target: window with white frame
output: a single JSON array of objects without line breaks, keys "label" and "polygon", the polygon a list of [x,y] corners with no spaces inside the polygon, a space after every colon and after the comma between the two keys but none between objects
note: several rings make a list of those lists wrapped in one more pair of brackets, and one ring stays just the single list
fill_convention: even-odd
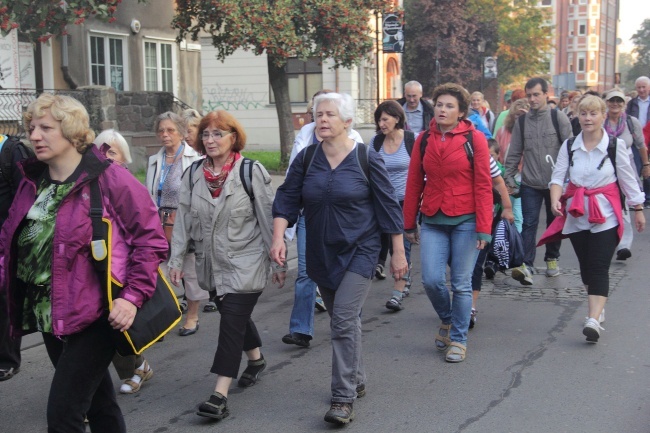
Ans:
[{"label": "window with white frame", "polygon": [[150,91],[159,91],[174,92],[174,51],[172,43],[152,41],[145,41],[144,48],[145,90]]},{"label": "window with white frame", "polygon": [[[321,58],[317,57],[312,57],[305,61],[297,58],[289,58],[285,67],[289,83],[289,90],[290,102],[295,103],[305,103],[310,101],[313,94],[322,89],[323,85],[322,68]],[[270,91],[271,98],[270,103],[275,104],[274,92]]]},{"label": "window with white frame", "polygon": [[125,50],[126,48],[125,37],[110,35],[90,34],[90,80],[93,85],[103,85],[112,87],[116,90],[121,91],[128,90],[126,63],[126,57]]},{"label": "window with white frame", "polygon": [[578,36],[585,36],[587,33],[587,21],[585,20],[579,20],[578,23]]}]

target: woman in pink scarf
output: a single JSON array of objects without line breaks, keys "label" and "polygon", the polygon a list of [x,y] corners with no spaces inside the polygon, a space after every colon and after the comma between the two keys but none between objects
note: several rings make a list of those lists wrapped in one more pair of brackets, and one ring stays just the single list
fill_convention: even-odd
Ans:
[{"label": "woman in pink scarf", "polygon": [[[553,213],[558,216],[543,235],[540,244],[562,237],[569,237],[580,263],[581,278],[587,289],[589,312],[582,330],[588,343],[596,343],[603,328],[599,325],[604,319],[603,313],[609,290],[609,266],[615,250],[623,231],[622,208],[620,189],[627,199],[627,205],[633,213],[636,230],[642,232],[645,226],[643,211],[644,194],[640,191],[635,172],[630,164],[625,143],[621,140],[608,136],[603,127],[607,107],[602,99],[592,95],[582,98],[577,110],[582,131],[577,137],[565,141],[560,150],[550,184],[551,205]],[[615,161],[609,156],[614,154],[608,150],[610,142],[615,145]],[[563,184],[568,175],[569,183],[563,195]]]}]

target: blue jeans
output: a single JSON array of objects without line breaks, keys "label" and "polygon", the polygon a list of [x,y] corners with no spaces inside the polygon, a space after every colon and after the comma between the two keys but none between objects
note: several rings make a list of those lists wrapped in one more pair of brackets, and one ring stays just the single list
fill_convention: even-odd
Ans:
[{"label": "blue jeans", "polygon": [[306,233],[304,216],[301,215],[298,220],[296,232],[297,242],[298,266],[298,275],[295,282],[295,286],[294,303],[290,320],[290,332],[303,334],[313,337],[314,307],[316,296],[317,285],[307,276],[306,267]]},{"label": "blue jeans", "polygon": [[[546,211],[546,228],[550,225],[555,217],[552,213],[550,203],[550,189],[538,190],[522,184],[520,187],[523,216],[523,223],[522,234],[524,253],[524,263],[528,266],[533,266],[536,254],[536,237],[542,203],[544,202]],[[561,241],[546,244],[545,261],[552,260],[557,260],[560,256],[560,251]]]},{"label": "blue jeans", "polygon": [[[472,305],[472,288],[471,284],[472,272],[476,263],[479,250],[476,249],[477,240],[476,225],[474,221],[467,221],[456,226],[446,225],[438,225],[423,223],[421,227],[421,265],[424,288],[436,312],[444,324],[452,323],[449,336],[452,341],[466,345]],[[446,284],[446,273],[447,263],[451,257],[451,290],[453,294],[453,302]]]},{"label": "blue jeans", "polygon": [[[635,166],[632,167],[637,169],[638,176],[641,176],[642,168],[642,163],[640,155],[638,150],[636,146],[632,146],[632,150],[634,159]],[[645,194],[645,201],[648,202],[650,201],[650,178],[646,179],[643,179],[643,190]]]}]

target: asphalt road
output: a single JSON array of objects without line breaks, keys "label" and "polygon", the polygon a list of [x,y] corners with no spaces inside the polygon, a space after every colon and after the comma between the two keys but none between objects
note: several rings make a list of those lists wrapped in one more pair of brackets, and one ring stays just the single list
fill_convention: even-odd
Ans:
[{"label": "asphalt road", "polygon": [[[636,236],[631,260],[611,263],[612,293],[606,309],[605,330],[598,345],[587,345],[581,332],[587,306],[577,273],[577,261],[568,241],[563,243],[560,265],[564,274],[553,279],[537,274],[534,286],[522,287],[505,275],[498,275],[493,282],[486,282],[479,303],[478,323],[469,335],[467,360],[459,364],[448,364],[432,342],[439,322],[421,285],[419,251],[414,249],[414,286],[403,311],[394,314],[383,307],[392,292],[388,280],[374,282],[363,311],[363,351],[368,375],[367,396],[355,403],[356,420],[345,430],[350,432],[577,433],[646,433],[650,431],[650,362],[648,300],[650,233]],[[244,390],[233,387],[229,396],[230,417],[215,423],[194,415],[195,407],[211,394],[216,379],[209,371],[217,341],[219,313],[201,313],[199,333],[187,338],[173,333],[145,353],[156,374],[137,394],[118,396],[130,432],[272,432],[295,433],[336,430],[322,419],[329,406],[331,352],[327,313],[315,313],[315,337],[309,350],[286,345],[279,340],[288,330],[295,266],[284,289],[268,286],[255,309],[254,318],[264,340],[263,353],[269,365],[256,386]],[[25,339],[22,370],[14,379],[0,383],[0,433],[42,432],[46,430],[45,407],[53,370],[37,335]],[[543,249],[538,250],[538,263],[543,269]],[[116,389],[121,383],[114,375]]]}]

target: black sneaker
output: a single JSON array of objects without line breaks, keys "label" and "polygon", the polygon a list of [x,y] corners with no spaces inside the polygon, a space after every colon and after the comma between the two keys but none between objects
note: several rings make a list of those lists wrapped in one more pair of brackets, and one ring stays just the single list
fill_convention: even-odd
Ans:
[{"label": "black sneaker", "polygon": [[229,415],[229,411],[227,405],[227,398],[221,394],[216,392],[210,396],[209,400],[199,405],[198,409],[196,414],[200,416],[212,418],[217,420],[221,420]]},{"label": "black sneaker", "polygon": [[352,403],[348,403],[332,402],[330,410],[326,413],[324,419],[326,422],[338,424],[343,425],[350,423],[354,418],[353,406]]},{"label": "black sneaker", "polygon": [[486,279],[490,280],[494,279],[494,277],[497,271],[496,265],[495,263],[491,261],[487,261],[484,267],[484,271]]},{"label": "black sneaker", "polygon": [[632,255],[630,250],[626,248],[621,248],[623,249],[618,250],[616,260],[623,261],[631,257]]},{"label": "black sneaker", "polygon": [[399,311],[403,309],[403,307],[401,303],[401,299],[396,296],[392,296],[386,304],[386,308],[393,311]]},{"label": "black sneaker", "polygon": [[386,277],[386,275],[384,271],[384,265],[380,264],[377,264],[375,271],[375,277],[379,279],[384,280]]},{"label": "black sneaker", "polygon": [[307,335],[299,333],[289,333],[282,337],[282,342],[286,344],[294,344],[298,346],[308,348],[310,344],[311,337]]}]

